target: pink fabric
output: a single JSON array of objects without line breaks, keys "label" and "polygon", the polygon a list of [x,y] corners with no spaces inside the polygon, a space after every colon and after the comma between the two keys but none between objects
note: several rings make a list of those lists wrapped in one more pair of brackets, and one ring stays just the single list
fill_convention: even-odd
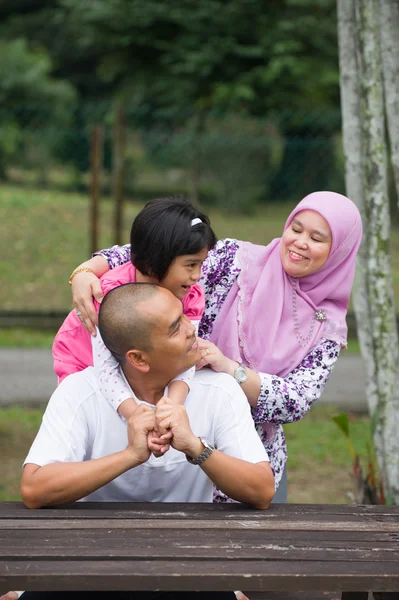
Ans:
[{"label": "pink fabric", "polygon": [[[89,366],[93,366],[91,335],[82,325],[74,309],[67,317],[55,337],[52,349],[54,361],[54,369],[58,377],[59,383],[69,374],[82,370]],[[121,285],[136,282],[136,270],[130,261],[102,275],[100,282],[104,296],[111,290]],[[204,293],[198,284],[191,287],[190,291],[183,300],[183,312],[191,320],[200,320],[205,306]],[[100,306],[95,300],[94,304],[98,313]]]},{"label": "pink fabric", "polygon": [[297,366],[323,336],[345,345],[347,336],[346,314],[354,277],[356,256],[361,239],[362,229],[360,214],[354,203],[344,196],[331,192],[316,192],[305,197],[288,217],[284,230],[289,226],[295,214],[308,209],[316,211],[326,219],[332,232],[332,244],[329,256],[325,264],[313,274],[297,279],[297,309],[301,334],[305,339],[311,328],[313,315],[318,308],[324,310],[328,318],[324,324],[316,321],[313,335],[304,348],[297,339],[294,327],[292,293],[294,280],[283,269],[280,257],[280,238],[274,240],[266,247],[240,241],[239,256],[242,270],[235,284],[231,289],[216,320],[211,339],[225,355],[237,361],[241,360],[254,369],[261,372],[285,376]]}]

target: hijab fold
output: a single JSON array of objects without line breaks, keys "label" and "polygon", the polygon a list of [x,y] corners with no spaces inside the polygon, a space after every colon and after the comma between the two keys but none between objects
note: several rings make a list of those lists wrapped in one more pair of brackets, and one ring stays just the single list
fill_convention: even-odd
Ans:
[{"label": "hijab fold", "polygon": [[[315,210],[328,222],[332,235],[332,243],[328,259],[321,268],[311,274],[295,280],[284,271],[280,256],[280,238],[274,239],[267,247],[244,242],[239,243],[238,258],[241,268],[240,275],[230,290],[214,325],[211,339],[226,356],[246,364],[255,370],[284,377],[301,363],[304,358],[322,337],[336,341],[345,347],[347,339],[346,315],[355,272],[356,255],[361,241],[362,229],[360,214],[354,203],[344,196],[333,192],[315,192],[304,198],[290,214],[285,224],[284,231],[289,227],[294,216],[302,210]],[[296,305],[300,332],[303,339],[298,340],[295,330],[293,304],[293,288],[295,284],[297,294]],[[316,310],[323,310],[328,318],[325,322],[314,321]]]}]

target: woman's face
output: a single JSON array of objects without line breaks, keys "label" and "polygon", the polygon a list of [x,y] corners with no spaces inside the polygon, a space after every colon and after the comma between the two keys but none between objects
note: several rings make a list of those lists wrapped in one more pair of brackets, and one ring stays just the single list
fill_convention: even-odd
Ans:
[{"label": "woman's face", "polygon": [[283,267],[286,273],[291,276],[297,278],[312,274],[323,266],[327,259],[331,248],[332,240],[332,236],[330,228],[326,220],[318,213],[312,210],[303,210],[296,214],[288,227],[283,234],[280,245],[280,254]]},{"label": "woman's face", "polygon": [[191,286],[197,283],[201,275],[201,267],[208,254],[208,249],[206,247],[198,253],[193,255],[182,255],[175,258],[170,267],[164,279],[158,283],[161,286],[172,292],[175,296],[181,300],[189,293]]}]

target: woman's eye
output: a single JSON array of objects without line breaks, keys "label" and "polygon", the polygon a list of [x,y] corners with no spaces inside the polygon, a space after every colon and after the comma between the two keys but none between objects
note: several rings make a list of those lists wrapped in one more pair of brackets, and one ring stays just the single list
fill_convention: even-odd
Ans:
[{"label": "woman's eye", "polygon": [[293,227],[292,230],[296,233],[300,233],[300,230],[296,229]]},{"label": "woman's eye", "polygon": [[321,242],[321,240],[313,237],[311,239],[316,242]]}]

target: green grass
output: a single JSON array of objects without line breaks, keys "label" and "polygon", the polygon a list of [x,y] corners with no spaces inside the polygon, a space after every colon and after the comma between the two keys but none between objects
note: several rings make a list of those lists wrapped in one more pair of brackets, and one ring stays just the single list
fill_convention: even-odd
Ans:
[{"label": "green grass", "polygon": [[[348,493],[353,489],[350,477],[350,456],[344,439],[331,419],[332,415],[338,413],[334,408],[316,405],[302,421],[284,426],[287,438],[289,455],[288,470],[289,501],[301,503],[350,503]],[[2,475],[0,483],[0,501],[13,500],[20,500],[19,487],[22,463],[40,425],[42,411],[19,408],[0,409],[0,452],[2,467]],[[370,420],[367,416],[351,415],[351,427],[354,445],[360,456],[364,456],[370,433]]]},{"label": "green grass", "polygon": [[18,328],[13,329],[4,329],[0,330],[0,347],[29,348],[46,348],[51,349],[53,340],[56,333],[56,331],[40,331]]},{"label": "green grass", "polygon": [[[288,485],[290,502],[307,503],[346,503],[350,502],[348,494],[353,491],[353,483],[351,477],[351,457],[345,439],[336,425],[332,420],[332,416],[341,412],[332,406],[316,406],[301,421],[284,426],[288,447]],[[359,455],[362,464],[366,464],[367,446],[371,438],[371,422],[369,416],[351,414],[350,419],[351,439],[355,450]]]},{"label": "green grass", "polygon": [[2,475],[0,481],[0,501],[15,500],[20,500],[19,487],[21,472],[21,467],[37,431],[40,425],[42,414],[41,410],[26,409],[18,407],[0,410],[0,451],[2,470]]}]

